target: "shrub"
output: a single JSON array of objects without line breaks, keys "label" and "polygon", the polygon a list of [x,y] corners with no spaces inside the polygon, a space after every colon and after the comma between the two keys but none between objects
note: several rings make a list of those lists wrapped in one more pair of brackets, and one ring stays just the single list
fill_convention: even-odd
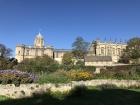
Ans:
[{"label": "shrub", "polygon": [[16,67],[16,69],[23,71],[31,72],[35,73],[42,72],[53,72],[57,70],[59,65],[58,63],[48,56],[46,55],[42,56],[44,57],[38,57],[30,59],[25,59],[23,62],[19,63]]},{"label": "shrub", "polygon": [[1,58],[0,56],[0,70],[7,69],[13,69],[14,66],[17,65],[17,60],[14,58],[7,59],[9,58],[5,59],[7,58]]},{"label": "shrub", "polygon": [[39,77],[37,81],[37,83],[41,83],[39,84],[46,83],[65,83],[70,81],[70,80],[66,75],[66,71],[59,70],[53,73],[44,73],[39,75],[38,77]]},{"label": "shrub", "polygon": [[79,59],[76,63],[77,67],[78,66],[84,67],[85,63],[84,65],[84,61],[80,60]]},{"label": "shrub", "polygon": [[8,97],[4,96],[0,96],[0,101],[4,101],[10,99]]},{"label": "shrub", "polygon": [[15,84],[15,86],[18,86],[23,83],[31,83],[35,81],[35,76],[34,76],[30,74],[25,72],[21,72],[16,70],[1,70],[0,73],[0,83],[5,84]]},{"label": "shrub", "polygon": [[88,80],[93,78],[93,72],[89,71],[73,70],[69,71],[68,70],[67,76],[72,80],[79,80],[77,81],[82,80]]},{"label": "shrub", "polygon": [[62,64],[67,66],[70,65],[74,65],[73,58],[73,54],[70,52],[66,53],[65,53],[62,60]]},{"label": "shrub", "polygon": [[140,68],[139,70],[140,66],[132,65],[128,65],[126,66],[119,66],[111,67],[107,67],[103,69],[101,69],[101,73],[100,74],[96,74],[95,77],[95,78],[110,79],[130,79],[135,80],[140,79]]}]

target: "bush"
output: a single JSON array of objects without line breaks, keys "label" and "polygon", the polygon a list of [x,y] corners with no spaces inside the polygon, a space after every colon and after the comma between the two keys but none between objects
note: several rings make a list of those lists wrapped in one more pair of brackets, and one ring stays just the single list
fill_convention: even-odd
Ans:
[{"label": "bush", "polygon": [[73,70],[69,71],[68,70],[67,76],[72,80],[80,81],[81,80],[89,80],[93,78],[93,72],[89,71]]},{"label": "bush", "polygon": [[5,58],[1,58],[0,56],[0,70],[7,69],[13,69],[14,66],[17,65],[17,60],[14,58],[9,58],[11,59]]},{"label": "bush", "polygon": [[37,84],[38,83],[42,83],[40,84],[45,83],[67,83],[71,81],[76,81],[85,80],[89,80],[93,78],[94,77],[93,72],[89,71],[77,70],[72,70],[68,71],[62,70],[58,70],[58,71],[51,73],[43,73],[38,76]]},{"label": "bush", "polygon": [[30,59],[26,59],[22,62],[16,66],[16,69],[23,71],[31,72],[35,73],[42,72],[53,72],[57,70],[59,66],[59,64],[51,58],[49,56],[45,55],[42,57],[38,57]]},{"label": "bush", "polygon": [[22,72],[15,70],[1,70],[0,73],[0,83],[3,84],[15,84],[15,86],[18,86],[23,83],[31,83],[35,81],[35,77],[32,75],[28,73]]},{"label": "bush", "polygon": [[10,98],[7,98],[9,97],[4,96],[0,96],[0,101],[4,101]]},{"label": "bush", "polygon": [[39,75],[38,77],[39,77],[37,81],[37,83],[43,84],[44,83],[65,83],[70,82],[70,80],[66,75],[66,71],[59,70],[53,73],[44,73]]},{"label": "bush", "polygon": [[62,64],[67,66],[70,65],[74,65],[73,58],[73,54],[71,52],[67,52],[69,53],[66,53],[63,55]]},{"label": "bush", "polygon": [[95,76],[96,80],[97,78],[106,79],[128,79],[131,80],[129,79],[136,80],[140,79],[140,68],[139,70],[140,66],[137,66],[133,65],[135,66],[129,65],[126,66],[120,66],[110,67],[106,67],[106,69],[101,69],[101,73],[100,74],[96,74]]}]

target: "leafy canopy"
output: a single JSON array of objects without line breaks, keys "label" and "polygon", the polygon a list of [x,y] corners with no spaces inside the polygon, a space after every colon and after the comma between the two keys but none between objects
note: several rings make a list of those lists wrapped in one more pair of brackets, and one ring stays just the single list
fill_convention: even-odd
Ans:
[{"label": "leafy canopy", "polygon": [[133,38],[128,41],[128,45],[126,50],[127,54],[128,52],[129,58],[135,59],[140,58],[140,38],[136,37],[134,38]]},{"label": "leafy canopy", "polygon": [[124,52],[122,56],[121,57],[120,62],[127,63],[129,63],[129,60],[133,59],[137,59],[140,58],[140,38],[139,37],[135,37],[131,39],[127,42],[127,46],[125,51],[124,49]]},{"label": "leafy canopy", "polygon": [[72,43],[73,54],[75,58],[79,59],[83,59],[84,58],[84,54],[88,53],[87,52],[87,48],[88,50],[89,43],[85,41],[82,37],[77,37],[73,44]]},{"label": "leafy canopy", "polygon": [[12,54],[11,55],[12,50],[11,49],[6,47],[5,45],[1,44],[0,45],[0,57],[3,58],[9,58]]}]

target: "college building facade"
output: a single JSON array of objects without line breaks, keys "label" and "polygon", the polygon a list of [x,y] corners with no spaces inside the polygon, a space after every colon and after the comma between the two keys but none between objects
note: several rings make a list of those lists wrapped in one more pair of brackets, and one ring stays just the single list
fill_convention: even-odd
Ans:
[{"label": "college building facade", "polygon": [[32,46],[22,44],[18,44],[16,47],[16,52],[15,50],[16,56],[16,60],[17,58],[18,62],[22,62],[24,59],[29,59],[34,58],[38,56],[48,55],[50,57],[54,59],[60,63],[62,62],[63,55],[67,52],[71,51],[70,50],[64,49],[54,49],[53,46],[47,45],[46,47],[44,44],[44,39],[42,35],[41,34],[40,32],[36,37],[34,41],[34,45]]},{"label": "college building facade", "polygon": [[[101,42],[100,40],[96,40],[91,43],[88,49],[88,53],[85,56],[84,61],[86,66],[106,66],[114,64],[116,64],[118,61],[123,52],[126,48],[127,44],[121,43],[114,43],[110,41],[106,42]],[[71,50],[63,49],[56,49],[49,45],[45,46],[44,41],[44,40],[43,36],[39,33],[40,34],[36,35],[33,46],[30,46],[22,44],[16,46],[16,60],[17,58],[18,62],[22,62],[25,59],[29,59],[34,58],[38,56],[48,55],[50,57],[57,61],[61,64],[62,60],[64,54],[68,52],[71,52]]]},{"label": "college building facade", "polygon": [[99,40],[95,40],[97,41],[93,41],[90,46],[88,50],[88,54],[85,57],[85,65],[88,66],[107,66],[118,63],[119,60],[123,53],[123,52],[126,48],[127,44],[126,43],[118,42],[120,43],[116,42],[109,41],[107,42],[102,42]]}]

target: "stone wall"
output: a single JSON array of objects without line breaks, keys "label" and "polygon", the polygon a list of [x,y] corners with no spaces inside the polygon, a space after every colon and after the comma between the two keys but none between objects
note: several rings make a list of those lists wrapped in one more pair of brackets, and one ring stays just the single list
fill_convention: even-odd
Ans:
[{"label": "stone wall", "polygon": [[96,86],[104,84],[113,84],[119,87],[123,87],[138,86],[140,87],[140,80],[91,80],[89,81],[74,81],[70,83],[64,84],[41,84],[43,85],[39,84],[22,84],[18,87],[14,87],[16,86],[13,84],[4,85],[0,85],[0,95],[8,96],[9,97],[14,98],[18,98],[29,97],[33,95],[34,94],[41,94],[48,91],[52,91],[53,92],[58,91],[63,92],[68,91],[75,87],[76,86],[84,85],[87,86]]}]

